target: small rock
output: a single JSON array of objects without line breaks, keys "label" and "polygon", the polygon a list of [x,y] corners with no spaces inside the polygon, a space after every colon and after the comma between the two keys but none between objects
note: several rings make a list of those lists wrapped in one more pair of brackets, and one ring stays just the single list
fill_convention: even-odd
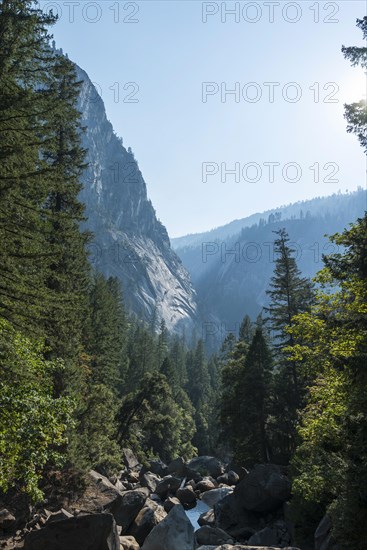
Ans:
[{"label": "small rock", "polygon": [[9,531],[14,527],[16,522],[16,518],[5,508],[1,510],[0,511],[0,529],[4,531],[5,532]]},{"label": "small rock", "polygon": [[200,491],[201,493],[204,492],[214,489],[217,487],[210,479],[206,478],[204,478],[204,479],[196,484],[196,489]]},{"label": "small rock", "polygon": [[147,472],[140,477],[140,482],[143,487],[147,487],[150,491],[152,493],[154,493],[158,484],[161,480],[159,477],[151,472]]},{"label": "small rock", "polygon": [[214,526],[215,524],[215,516],[214,511],[215,510],[211,509],[201,514],[198,520],[198,524],[201,526],[209,525],[210,526]]},{"label": "small rock", "polygon": [[73,514],[70,513],[66,510],[62,508],[58,511],[50,514],[47,519],[47,524],[52,522],[59,521],[73,517]]},{"label": "small rock", "polygon": [[213,545],[232,544],[233,540],[226,532],[221,529],[215,527],[211,527],[206,525],[199,528],[195,533],[198,544],[205,545]]},{"label": "small rock", "polygon": [[228,477],[228,481],[229,485],[235,485],[239,482],[240,478],[238,474],[235,471],[231,470],[230,470],[227,475]]},{"label": "small rock", "polygon": [[197,498],[195,493],[192,487],[191,486],[187,486],[183,488],[179,488],[176,493],[176,496],[183,505],[196,503]]},{"label": "small rock", "polygon": [[157,485],[155,491],[161,498],[166,498],[169,493],[174,494],[179,489],[181,485],[181,480],[178,478],[170,475],[163,478]]},{"label": "small rock", "polygon": [[165,501],[163,506],[166,512],[169,513],[174,506],[180,504],[180,501],[175,497],[168,497]]},{"label": "small rock", "polygon": [[120,550],[140,550],[140,547],[135,538],[131,536],[121,536],[119,537],[120,543]]}]

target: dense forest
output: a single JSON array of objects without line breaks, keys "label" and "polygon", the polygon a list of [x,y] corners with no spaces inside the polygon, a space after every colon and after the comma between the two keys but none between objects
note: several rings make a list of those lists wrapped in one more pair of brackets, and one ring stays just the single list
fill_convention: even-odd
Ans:
[{"label": "dense forest", "polygon": [[[327,510],[332,519],[334,536],[341,549],[364,550],[367,505],[367,216],[353,222],[343,233],[331,236],[339,251],[323,257],[323,267],[314,280],[304,277],[298,266],[291,236],[280,226],[273,235],[276,260],[267,290],[268,304],[253,322],[244,310],[239,334],[227,334],[218,353],[208,356],[203,339],[192,334],[169,334],[164,322],[154,315],[148,324],[125,310],[119,281],[94,271],[88,260],[88,244],[93,236],[81,230],[85,209],[79,199],[81,174],[85,168],[85,152],[81,146],[83,130],[76,107],[79,85],[72,62],[51,47],[48,29],[57,21],[36,8],[27,0],[3,0],[0,9],[0,377],[0,494],[15,491],[25,493],[31,502],[43,501],[43,481],[52,469],[81,475],[93,468],[109,476],[121,468],[122,449],[131,448],[143,463],[156,456],[166,463],[179,456],[187,460],[196,455],[213,455],[248,468],[262,462],[288,466],[294,487],[291,508],[298,545],[309,539]],[[355,133],[366,152],[367,148],[367,118],[365,102],[346,106],[347,131]],[[367,48],[342,48],[347,61],[367,69]],[[357,23],[367,39],[367,17]]]}]

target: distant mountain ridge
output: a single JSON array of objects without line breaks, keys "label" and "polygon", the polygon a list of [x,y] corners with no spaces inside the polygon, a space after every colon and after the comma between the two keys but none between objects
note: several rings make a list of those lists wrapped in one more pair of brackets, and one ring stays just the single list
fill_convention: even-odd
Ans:
[{"label": "distant mountain ridge", "polygon": [[[339,209],[341,204],[345,203],[345,198],[349,194],[335,193],[334,194],[322,197],[318,197],[289,204],[280,206],[263,212],[258,212],[244,218],[234,220],[228,223],[204,232],[189,234],[171,239],[172,246],[175,250],[201,243],[203,239],[214,240],[218,238],[223,239],[236,235],[244,228],[259,223],[261,219],[268,220],[269,216],[274,215],[280,212],[283,220],[290,219],[295,216],[297,219],[302,211],[305,217],[308,211],[314,215],[322,211],[323,207],[326,205],[330,213]],[[328,201],[333,196],[333,202]]]},{"label": "distant mountain ridge", "polygon": [[[236,331],[245,313],[255,318],[269,301],[266,293],[274,268],[273,242],[275,237],[274,231],[284,227],[288,232],[292,245],[295,250],[297,262],[304,276],[313,277],[322,267],[322,255],[332,253],[335,249],[326,236],[339,232],[364,214],[367,208],[366,191],[361,188],[351,193],[334,195],[297,203],[240,220],[209,232],[173,240],[176,251],[189,271],[197,292],[204,338],[211,339],[214,347],[226,335],[227,331]],[[240,229],[233,235],[234,228]]]}]

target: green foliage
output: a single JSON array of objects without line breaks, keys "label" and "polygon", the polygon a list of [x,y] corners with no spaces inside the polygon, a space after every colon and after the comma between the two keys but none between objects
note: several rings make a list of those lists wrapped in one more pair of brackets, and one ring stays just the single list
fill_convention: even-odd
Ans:
[{"label": "green foliage", "polygon": [[[367,153],[367,107],[365,99],[356,103],[345,105],[345,117],[348,123],[347,128],[347,133],[353,133],[357,136],[360,143],[366,153]],[[349,60],[352,66],[359,66],[366,70],[367,66],[367,47],[347,47],[343,46],[342,51],[345,58]],[[357,20],[357,25],[362,31],[364,41],[367,37],[367,15],[361,20]]]},{"label": "green foliage", "polygon": [[275,263],[274,273],[267,292],[270,298],[270,306],[264,309],[268,315],[267,320],[273,332],[274,344],[274,353],[276,360],[276,369],[273,381],[273,392],[274,396],[272,416],[270,422],[272,426],[273,440],[273,452],[278,461],[288,462],[296,444],[296,430],[298,409],[302,407],[305,389],[305,379],[299,363],[294,356],[289,360],[289,352],[297,343],[291,329],[296,315],[309,308],[313,298],[312,283],[307,279],[302,277],[294,257],[294,251],[289,244],[289,237],[285,230],[276,231],[277,237],[274,243],[274,250],[277,256]]},{"label": "green foliage", "polygon": [[39,482],[46,465],[61,465],[64,459],[64,447],[67,442],[66,433],[72,425],[71,419],[74,403],[67,397],[54,398],[53,393],[53,376],[55,371],[62,370],[63,366],[60,361],[46,362],[42,356],[43,348],[40,343],[33,343],[18,332],[6,321],[0,319],[0,472],[0,489],[5,492],[10,488],[15,487],[25,492],[35,501],[43,496],[39,488]]},{"label": "green foliage", "polygon": [[270,408],[270,387],[272,372],[272,361],[270,351],[265,339],[261,325],[255,331],[249,346],[243,340],[239,340],[229,362],[223,367],[222,376],[221,419],[223,435],[229,442],[234,454],[234,458],[238,463],[251,466],[259,462],[268,462],[270,458],[269,436],[267,427]]},{"label": "green foliage", "polygon": [[297,360],[301,359],[311,379],[307,404],[302,414],[299,432],[301,440],[293,461],[295,473],[294,489],[302,500],[320,503],[332,514],[335,535],[342,549],[351,548],[363,549],[364,526],[367,516],[365,482],[367,478],[367,376],[365,371],[367,346],[367,215],[341,235],[332,236],[332,241],[345,247],[343,254],[333,254],[325,258],[325,268],[319,273],[318,280],[322,286],[310,311],[296,317],[292,332],[299,342],[291,351]]},{"label": "green foliage", "polygon": [[195,428],[192,418],[193,408],[185,392],[181,389],[173,393],[164,375],[156,373],[148,373],[142,379],[139,388],[125,397],[119,414],[119,431],[120,441],[123,446],[130,446],[143,458],[150,456],[159,456],[164,460],[168,461],[178,456],[182,456],[187,459],[191,458],[195,453],[195,449],[191,443]]}]

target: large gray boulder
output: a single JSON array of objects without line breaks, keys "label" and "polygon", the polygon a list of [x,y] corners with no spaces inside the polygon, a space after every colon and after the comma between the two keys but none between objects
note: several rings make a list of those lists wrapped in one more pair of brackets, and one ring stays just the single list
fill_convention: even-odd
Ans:
[{"label": "large gray boulder", "polygon": [[163,478],[156,486],[155,493],[162,499],[166,498],[170,494],[175,495],[177,491],[181,485],[181,479],[170,475]]},{"label": "large gray boulder", "polygon": [[128,534],[133,536],[141,546],[146,538],[155,526],[159,524],[167,515],[163,507],[150,499],[147,499],[144,506],[138,514],[128,532]]},{"label": "large gray boulder", "polygon": [[122,456],[125,467],[129,469],[133,469],[138,467],[139,466],[139,462],[137,458],[131,449],[125,448],[122,451]]},{"label": "large gray boulder", "polygon": [[147,487],[151,493],[154,493],[158,484],[161,480],[161,478],[155,474],[151,472],[147,472],[140,476],[140,483],[142,487]]},{"label": "large gray boulder", "polygon": [[167,517],[152,530],[146,539],[142,547],[142,550],[194,550],[195,546],[194,528],[186,515],[182,505],[176,505],[170,512]]},{"label": "large gray boulder", "polygon": [[318,526],[315,533],[315,550],[339,550],[339,547],[334,538],[332,534],[332,523],[331,518],[327,513],[321,521]]},{"label": "large gray boulder", "polygon": [[247,543],[257,546],[274,546],[278,544],[278,540],[277,533],[274,529],[269,527],[265,527],[265,528],[251,536]]},{"label": "large gray boulder", "polygon": [[217,458],[209,456],[200,456],[192,459],[187,465],[189,469],[199,472],[202,476],[207,475],[217,478],[224,473],[224,466]]},{"label": "large gray boulder", "polygon": [[110,514],[101,513],[103,514],[94,514],[76,517],[60,521],[52,522],[41,529],[32,531],[26,536],[24,550],[31,550],[120,550],[120,543],[116,525],[113,516]]},{"label": "large gray boulder", "polygon": [[223,499],[230,494],[233,493],[233,489],[228,487],[224,487],[220,488],[214,489],[204,492],[201,497],[202,501],[210,507],[214,507],[219,501]]},{"label": "large gray boulder", "polygon": [[197,498],[196,494],[191,486],[185,486],[187,487],[179,488],[176,493],[176,496],[183,505],[195,505]]},{"label": "large gray boulder", "polygon": [[265,521],[257,514],[240,507],[233,493],[221,500],[214,506],[214,510],[216,525],[228,533],[235,538],[239,538],[246,540],[258,531],[265,527]]},{"label": "large gray boulder", "polygon": [[239,506],[249,511],[265,513],[273,511],[277,509],[291,497],[291,484],[289,479],[282,472],[279,466],[268,464],[261,464],[254,467],[235,488],[234,495]]},{"label": "large gray boulder", "polygon": [[214,546],[225,544],[231,544],[235,541],[224,531],[219,528],[207,526],[202,526],[196,531],[195,536],[198,544],[203,545],[216,545]]},{"label": "large gray boulder", "polygon": [[122,534],[126,534],[128,529],[133,522],[140,511],[143,507],[149,495],[149,490],[146,488],[140,488],[122,493],[111,505],[107,507],[108,511],[114,516],[116,523],[122,527]]}]

